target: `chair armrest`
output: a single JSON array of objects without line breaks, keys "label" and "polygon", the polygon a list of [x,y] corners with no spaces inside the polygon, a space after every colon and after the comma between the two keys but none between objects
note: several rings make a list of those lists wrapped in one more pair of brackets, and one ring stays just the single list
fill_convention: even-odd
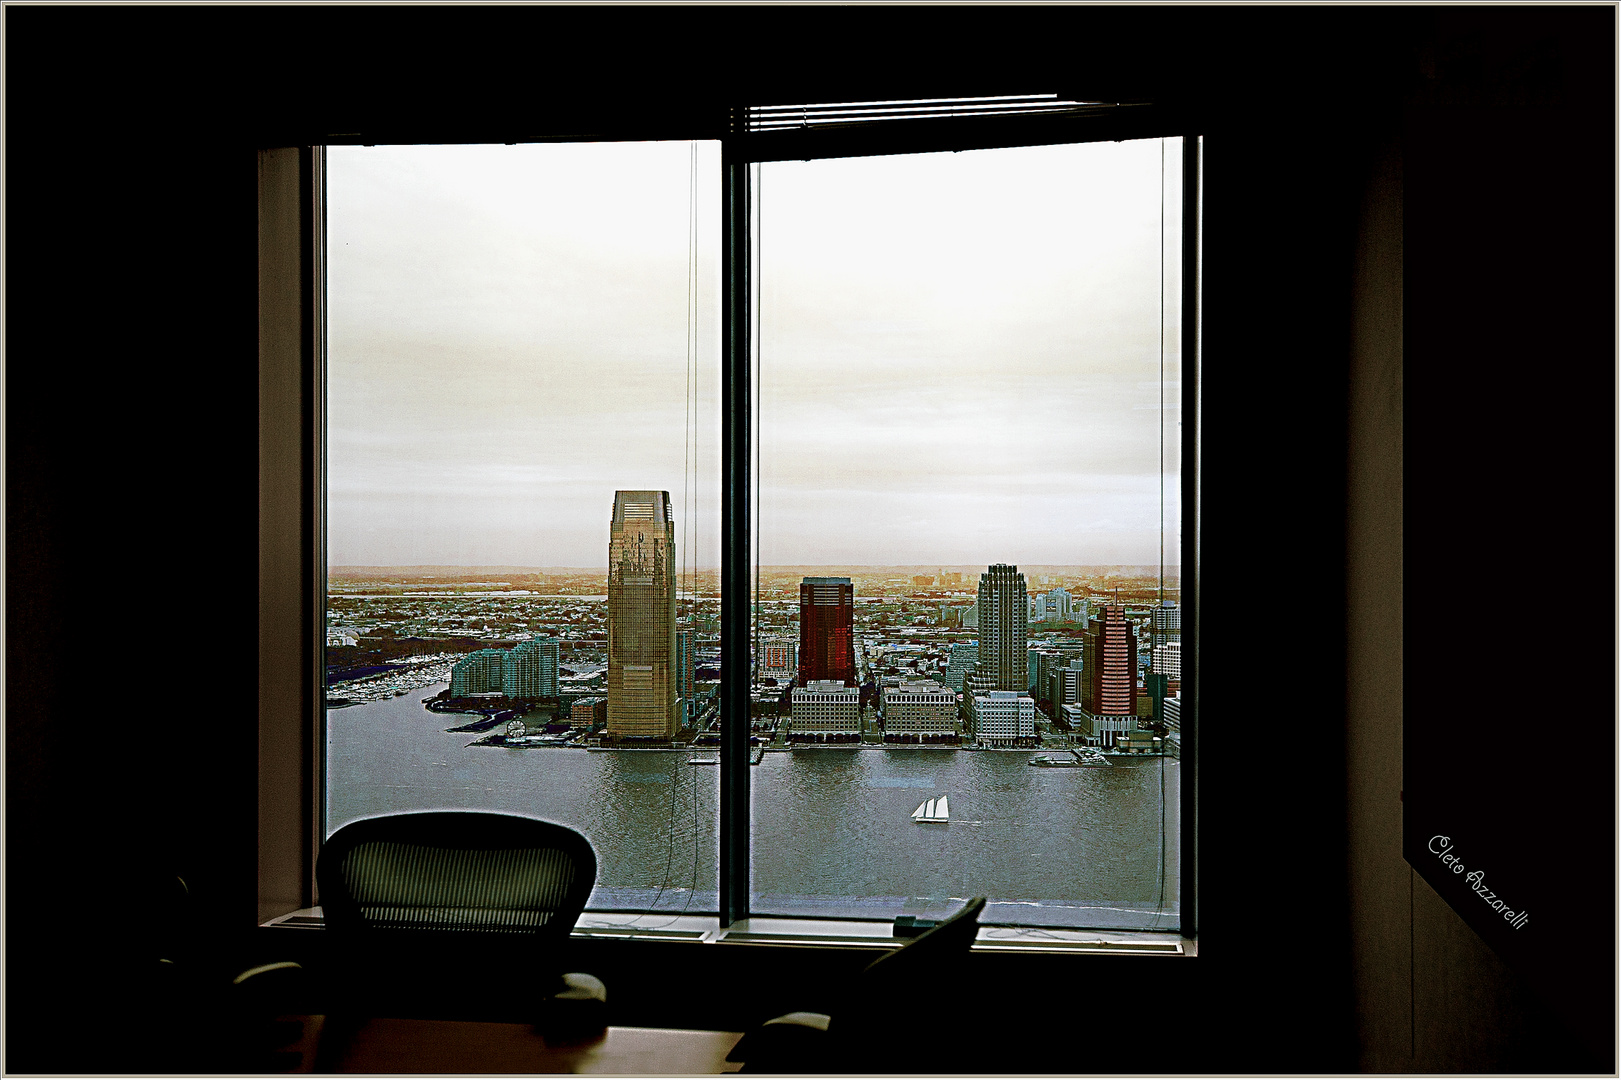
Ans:
[{"label": "chair armrest", "polygon": [[560,987],[544,1000],[538,1026],[547,1043],[568,1044],[594,1041],[605,1036],[607,1021],[605,985],[596,977],[582,973],[566,973],[561,976]]},{"label": "chair armrest", "polygon": [[729,1062],[743,1062],[751,1066],[751,1071],[816,1071],[805,1067],[805,1063],[815,1061],[824,1051],[831,1017],[826,1014],[811,1012],[793,1012],[769,1020],[745,1035],[732,1049],[725,1060]]},{"label": "chair armrest", "polygon": [[591,975],[582,973],[566,973],[562,975],[563,988],[552,996],[554,1000],[588,1001],[593,1000],[606,1003],[606,989],[602,981]]},{"label": "chair armrest", "polygon": [[765,1022],[762,1026],[781,1025],[793,1025],[804,1027],[814,1028],[823,1032],[827,1030],[831,1020],[830,1015],[814,1012],[795,1011]]}]

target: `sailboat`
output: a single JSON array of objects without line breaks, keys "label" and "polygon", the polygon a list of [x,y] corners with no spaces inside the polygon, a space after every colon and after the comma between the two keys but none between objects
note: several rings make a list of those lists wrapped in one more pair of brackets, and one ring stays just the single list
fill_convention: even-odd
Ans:
[{"label": "sailboat", "polygon": [[919,823],[935,823],[944,824],[949,823],[949,809],[947,796],[942,796],[937,799],[929,799],[920,804],[911,816],[913,821]]}]

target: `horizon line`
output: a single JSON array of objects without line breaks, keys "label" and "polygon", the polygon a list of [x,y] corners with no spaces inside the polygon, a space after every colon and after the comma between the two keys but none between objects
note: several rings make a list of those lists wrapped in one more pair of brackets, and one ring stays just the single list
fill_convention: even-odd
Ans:
[{"label": "horizon line", "polygon": [[[570,571],[607,573],[608,565],[584,566],[497,564],[447,564],[334,564],[327,567],[327,572],[366,570],[431,570],[525,572]],[[758,564],[759,570],[790,570],[838,567],[883,570],[904,570],[933,568],[957,572],[971,572],[972,567],[988,567],[995,564],[950,564],[934,563],[886,564],[841,562],[832,563]],[[1158,569],[1159,563],[1100,563],[1070,564],[1028,563],[1023,565],[1038,569]],[[719,566],[696,567],[698,572],[719,572]],[[1165,569],[1180,569],[1179,564],[1168,564]]]}]

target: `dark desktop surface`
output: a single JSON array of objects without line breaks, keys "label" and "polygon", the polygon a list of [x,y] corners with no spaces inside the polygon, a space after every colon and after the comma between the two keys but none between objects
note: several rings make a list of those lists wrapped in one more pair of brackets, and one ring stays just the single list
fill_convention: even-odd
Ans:
[{"label": "dark desktop surface", "polygon": [[[488,56],[511,41],[458,52],[480,23],[460,13],[410,55],[360,47],[371,39],[358,19],[301,10],[8,9],[7,1071],[166,1072],[177,1060],[152,954],[169,903],[166,881],[181,872],[191,887],[193,931],[213,972],[307,953],[317,995],[325,977],[318,934],[256,930],[254,644],[256,629],[254,148],[350,127],[359,116],[409,126],[414,112],[441,119],[480,100],[534,100],[522,73],[543,69],[546,110],[585,95],[546,66],[557,38],[599,42],[601,81],[627,101],[636,87],[635,58],[659,56],[607,24],[531,10],[532,27],[570,30],[542,36],[524,66]],[[1207,702],[1252,700],[1257,662],[1234,622],[1270,583],[1313,582],[1314,723],[1297,751],[1311,766],[1245,782],[1249,750],[1233,737],[1202,739],[1200,792],[1200,956],[1188,960],[1131,957],[973,956],[973,974],[985,989],[965,1038],[943,1043],[957,1072],[1344,1072],[1358,1067],[1345,792],[1345,402],[1359,200],[1377,148],[1400,138],[1426,69],[1415,57],[1438,40],[1456,40],[1442,22],[1481,28],[1489,45],[1508,16],[1454,9],[1385,11],[966,12],[939,15],[957,29],[950,78],[978,70],[988,83],[1016,70],[1019,61],[1083,81],[1086,60],[1185,90],[1196,75],[1205,106],[1203,698]],[[700,947],[681,943],[584,942],[569,963],[608,984],[615,1024],[743,1030],[769,1015],[831,1000],[866,956],[840,950]],[[781,61],[773,82],[806,95],[880,88],[911,73],[944,82],[939,65],[914,56],[913,37],[882,20],[860,24],[859,43],[802,64]],[[1572,1034],[1566,1017],[1533,999],[1504,1068],[1534,1071],[1614,1071]],[[442,986],[423,993],[423,1011],[495,1019],[522,1007],[522,973],[491,971],[474,996]],[[194,661],[240,666],[239,691],[203,705],[176,698]],[[1102,1025],[1165,1035],[1086,1038],[1074,1044],[1050,1038],[1090,1014]],[[1484,622],[1496,601],[1463,591],[1448,596],[1458,626]],[[1604,88],[1613,74],[1613,22],[1593,23]],[[826,42],[848,42],[860,12],[826,15]],[[842,84],[830,59],[885,61]],[[1543,16],[1580,29],[1608,8]],[[1552,553],[1550,537],[1527,531],[1526,559]],[[1595,537],[1575,551],[1586,563],[1613,559]],[[1467,64],[1434,77],[1466,96]],[[1525,455],[1553,469],[1554,449],[1532,438]],[[740,56],[721,69],[745,83],[756,76]],[[1585,75],[1598,62],[1568,53],[1567,68]],[[705,13],[696,30],[719,27],[724,12]],[[1408,414],[1408,430],[1448,418]],[[1552,106],[1591,118],[1582,99]]]}]

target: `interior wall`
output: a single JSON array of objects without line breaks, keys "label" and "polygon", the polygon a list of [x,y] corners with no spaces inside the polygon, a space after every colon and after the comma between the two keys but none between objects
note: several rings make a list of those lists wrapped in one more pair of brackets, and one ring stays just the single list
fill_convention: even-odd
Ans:
[{"label": "interior wall", "polygon": [[[152,964],[170,945],[164,920],[189,903],[197,928],[228,933],[252,922],[255,852],[244,840],[255,808],[254,662],[255,387],[243,329],[254,325],[252,229],[252,153],[220,154],[153,126],[124,122],[118,93],[74,114],[106,119],[94,138],[53,112],[21,103],[15,67],[8,73],[6,351],[7,542],[5,1072],[130,1072],[133,1054],[161,1039],[160,1021],[142,1010],[152,1002]],[[70,112],[78,102],[71,91],[49,80],[41,85]]]},{"label": "interior wall", "polygon": [[[1534,423],[1552,418],[1531,403],[1572,390],[1547,376],[1536,344],[1548,317],[1540,305],[1519,300],[1535,278],[1580,273],[1520,259],[1508,238],[1532,233],[1550,200],[1570,199],[1602,212],[1601,155],[1570,151],[1573,139],[1593,137],[1584,80],[1608,81],[1570,27],[1524,15],[1438,23],[1416,38],[1410,61],[1422,85],[1407,102],[1405,126],[1383,133],[1366,176],[1355,257],[1347,437],[1347,805],[1352,965],[1360,1069],[1383,1072],[1612,1071],[1609,1037],[1550,1007],[1406,864],[1402,852],[1404,702],[1429,702],[1465,739],[1472,710],[1495,707],[1496,618],[1511,626],[1514,590],[1525,565],[1557,563],[1566,543],[1531,544],[1513,510],[1519,479],[1487,464],[1508,456],[1542,480],[1583,460],[1526,440],[1456,393],[1458,388]],[[1430,347],[1423,357],[1403,356],[1407,320],[1423,319]],[[1516,80],[1551,71],[1564,83],[1529,99]],[[1479,489],[1439,513],[1433,495],[1462,481]],[[1507,179],[1499,156],[1523,154],[1527,133],[1543,164],[1520,159]],[[1496,291],[1489,298],[1468,292],[1483,260]],[[1426,193],[1418,220],[1408,219],[1414,190]],[[1490,534],[1454,516],[1465,505]],[[1405,394],[1410,378],[1422,379],[1423,395]],[[1465,56],[1471,63],[1448,68],[1438,58]],[[1424,661],[1418,670],[1404,668],[1404,651]],[[1425,249],[1415,258],[1414,229]]]},{"label": "interior wall", "polygon": [[305,704],[302,552],[306,525],[301,481],[307,470],[302,435],[304,338],[307,331],[302,282],[303,217],[308,199],[301,194],[300,150],[282,147],[258,152],[258,523],[257,720],[258,742],[258,921],[262,922],[306,905],[307,854],[304,842],[305,749],[303,743]]},{"label": "interior wall", "polygon": [[1353,935],[1353,975],[1362,1068],[1377,1071],[1413,1070],[1409,871],[1401,853],[1402,705],[1402,218],[1400,147],[1388,144],[1380,149],[1364,198],[1356,254],[1348,429],[1347,692],[1348,844]]}]

